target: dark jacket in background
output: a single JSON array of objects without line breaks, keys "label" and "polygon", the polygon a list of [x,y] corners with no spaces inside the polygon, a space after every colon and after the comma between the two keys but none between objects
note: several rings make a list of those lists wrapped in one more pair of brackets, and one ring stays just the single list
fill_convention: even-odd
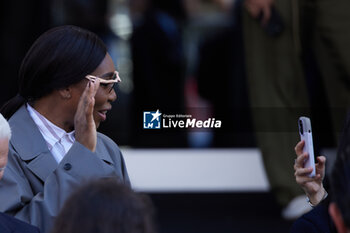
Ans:
[{"label": "dark jacket in background", "polygon": [[166,114],[185,114],[184,88],[185,74],[184,57],[182,43],[182,35],[181,26],[178,19],[172,14],[170,8],[164,9],[155,8],[149,10],[141,21],[134,24],[134,30],[131,41],[133,66],[133,81],[134,85],[133,108],[133,127],[132,146],[141,147],[182,147],[186,146],[186,136],[185,131],[167,130],[145,131],[142,127],[142,123],[143,111],[155,111],[159,109],[160,112]]},{"label": "dark jacket in background", "polygon": [[0,232],[3,233],[38,233],[40,232],[38,228],[35,227],[17,219],[11,216],[5,215],[7,214],[0,213]]},{"label": "dark jacket in background", "polygon": [[320,204],[308,213],[303,215],[295,221],[291,228],[290,233],[337,233],[336,229],[328,211],[329,201],[327,199]]}]

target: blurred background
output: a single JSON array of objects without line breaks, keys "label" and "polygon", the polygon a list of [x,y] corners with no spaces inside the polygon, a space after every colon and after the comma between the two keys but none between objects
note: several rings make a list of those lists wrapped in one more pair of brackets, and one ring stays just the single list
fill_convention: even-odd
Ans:
[{"label": "blurred background", "polygon": [[[290,115],[285,105],[259,105],[254,99],[254,84],[248,77],[255,68],[246,48],[256,49],[247,37],[244,19],[246,13],[243,0],[40,0],[13,0],[1,2],[1,70],[0,101],[1,105],[17,94],[17,80],[19,67],[26,52],[37,37],[51,27],[66,24],[73,24],[90,30],[99,35],[106,44],[122,80],[116,88],[118,98],[106,121],[98,129],[110,137],[120,146],[125,158],[133,186],[138,191],[149,193],[157,209],[157,220],[160,233],[191,232],[287,232],[292,222],[281,217],[281,211],[285,207],[276,196],[274,186],[270,183],[272,175],[265,171],[266,161],[263,157],[256,132],[291,132],[295,139],[290,144],[295,145],[298,141],[297,117],[293,118],[294,123],[275,126],[258,123],[254,119],[259,114],[270,122],[283,121],[284,114]],[[295,96],[300,96],[300,90],[307,90],[305,105],[291,105],[298,113],[312,116],[317,153],[326,148],[328,158],[333,159],[337,139],[331,121],[331,112],[343,116],[346,109],[342,105],[335,108],[330,106],[321,72],[312,45],[310,28],[321,27],[311,1],[305,1],[307,6],[288,5],[281,9],[291,10],[286,19],[283,12],[272,23],[272,39],[292,27],[290,44],[298,54],[286,53],[281,55],[270,49],[261,60],[269,60],[271,56],[278,60],[283,56],[296,57],[301,65],[305,84],[299,86],[288,79],[284,84],[290,89],[296,88]],[[171,129],[143,130],[143,112],[159,110],[164,114],[189,114],[198,119],[214,118],[222,121],[221,129]],[[294,147],[287,148],[291,156],[287,163],[289,178],[293,180]],[[252,20],[262,33],[271,33],[271,28],[259,27],[262,15]],[[340,49],[326,39],[335,53]],[[288,74],[283,65],[275,68]],[[296,23],[290,23],[290,18],[300,17]],[[275,118],[269,118],[267,113],[275,112]],[[336,32],[324,28],[326,35]],[[346,71],[339,79],[348,79]],[[300,22],[304,23],[305,28],[297,28]],[[292,7],[306,9],[301,12]],[[294,98],[286,100],[293,103]]]}]

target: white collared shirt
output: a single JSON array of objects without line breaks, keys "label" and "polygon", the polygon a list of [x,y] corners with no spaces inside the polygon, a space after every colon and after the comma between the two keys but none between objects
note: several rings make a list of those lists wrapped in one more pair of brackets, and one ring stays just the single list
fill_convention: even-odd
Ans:
[{"label": "white collared shirt", "polygon": [[57,163],[61,163],[60,162],[71,147],[75,140],[74,131],[68,133],[64,130],[54,124],[47,119],[28,104],[27,105],[27,109],[30,115],[35,123],[38,127],[47,144],[49,150],[57,162]]}]

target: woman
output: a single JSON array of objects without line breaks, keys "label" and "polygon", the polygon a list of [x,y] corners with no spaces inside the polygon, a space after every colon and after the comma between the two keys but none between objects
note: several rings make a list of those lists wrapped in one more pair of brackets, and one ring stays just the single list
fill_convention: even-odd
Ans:
[{"label": "woman", "polygon": [[104,135],[96,132],[96,128],[106,119],[106,114],[111,108],[111,104],[117,97],[112,85],[119,80],[118,74],[115,70],[113,63],[103,43],[95,34],[74,26],[63,26],[52,29],[45,33],[36,40],[24,58],[19,73],[19,94],[2,108],[2,112],[9,121],[13,135],[10,142],[9,160],[3,180],[0,185],[0,210],[39,227],[42,232],[49,232],[54,220],[67,197],[78,183],[94,178],[114,176],[118,177],[125,183],[129,184],[129,180],[122,155],[117,145],[110,139]]}]

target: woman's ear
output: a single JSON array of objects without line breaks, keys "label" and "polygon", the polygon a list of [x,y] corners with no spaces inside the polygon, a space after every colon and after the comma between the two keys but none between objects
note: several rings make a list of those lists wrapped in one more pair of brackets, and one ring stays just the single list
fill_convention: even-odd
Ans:
[{"label": "woman's ear", "polygon": [[328,209],[330,215],[337,229],[338,233],[346,233],[348,232],[342,216],[340,210],[336,204],[337,203],[331,202]]},{"label": "woman's ear", "polygon": [[72,95],[71,94],[71,90],[72,92],[71,88],[67,87],[68,88],[61,89],[58,91],[62,99],[66,99],[66,100],[70,99]]}]

